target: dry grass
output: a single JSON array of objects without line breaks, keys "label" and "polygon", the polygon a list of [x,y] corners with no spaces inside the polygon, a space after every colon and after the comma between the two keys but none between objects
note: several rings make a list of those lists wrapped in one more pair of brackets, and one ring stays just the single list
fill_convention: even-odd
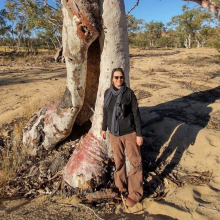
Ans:
[{"label": "dry grass", "polygon": [[23,168],[23,162],[29,158],[27,147],[23,145],[22,141],[23,133],[23,129],[27,123],[31,115],[35,112],[40,109],[41,105],[41,101],[39,100],[29,100],[25,106],[24,107],[25,111],[24,113],[24,117],[19,119],[13,124],[9,125],[9,129],[7,126],[7,129],[2,131],[3,136],[4,140],[4,145],[2,148],[0,145],[0,186],[1,188],[4,184],[6,182],[17,175]]},{"label": "dry grass", "polygon": [[157,72],[168,72],[168,70],[166,70],[166,69],[162,67],[157,67],[159,68],[155,68],[154,71]]},{"label": "dry grass", "polygon": [[169,65],[176,64],[185,64],[187,65],[201,67],[206,65],[207,64],[219,64],[220,62],[220,56],[218,55],[209,57],[205,56],[187,56],[180,58],[182,59],[170,60],[164,60],[165,63]]},{"label": "dry grass", "polygon": [[53,58],[56,51],[43,51],[35,53],[31,53],[23,52],[22,51],[17,54],[18,53],[11,53],[3,54],[5,53],[0,53],[0,65],[3,66],[11,66],[15,65],[28,66],[36,66],[48,64],[54,62],[54,58]]}]

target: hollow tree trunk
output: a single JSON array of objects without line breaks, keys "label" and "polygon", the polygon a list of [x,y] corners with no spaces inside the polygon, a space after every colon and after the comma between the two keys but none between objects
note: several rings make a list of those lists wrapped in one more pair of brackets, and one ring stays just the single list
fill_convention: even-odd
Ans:
[{"label": "hollow tree trunk", "polygon": [[[110,85],[111,70],[116,67],[121,67],[125,69],[126,82],[129,86],[128,38],[127,37],[126,18],[123,0],[62,0],[64,21],[63,24],[63,51],[66,62],[67,72],[67,77],[66,90],[63,96],[61,103],[57,103],[47,106],[32,116],[24,130],[23,141],[28,147],[31,154],[35,154],[37,150],[43,147],[48,150],[53,149],[54,146],[69,135],[72,129],[74,122],[82,123],[90,118],[92,114],[88,107],[89,106],[95,107],[91,129],[74,152],[64,170],[64,178],[72,187],[86,187],[87,183],[92,180],[96,184],[102,180],[102,163],[104,159],[108,157],[108,143],[103,141],[100,134],[101,130],[103,99],[104,92]],[[99,35],[99,41],[95,40]],[[101,57],[100,69],[99,67],[100,57]]]},{"label": "hollow tree trunk", "polygon": [[63,36],[63,54],[65,58],[67,70],[67,74],[66,89],[62,99],[61,103],[57,103],[47,106],[32,116],[30,120],[24,129],[23,138],[23,143],[28,146],[29,151],[32,155],[36,154],[40,147],[44,147],[46,150],[50,150],[54,148],[56,144],[66,138],[70,134],[77,115],[82,107],[84,102],[86,82],[87,60],[87,53],[90,45],[99,35],[99,5],[97,0],[92,0],[88,1],[84,0],[62,0],[63,8],[63,18],[64,16],[62,38]]},{"label": "hollow tree trunk", "polygon": [[[23,141],[28,147],[31,153],[35,154],[40,147],[47,149],[52,149],[57,143],[65,138],[69,135],[75,121],[79,124],[84,122],[93,116],[92,126],[89,132],[83,139],[71,157],[64,171],[64,178],[72,187],[86,187],[88,182],[92,179],[93,184],[97,184],[102,181],[103,169],[103,160],[108,157],[108,142],[102,140],[101,134],[103,107],[103,101],[104,91],[111,85],[111,70],[116,67],[122,67],[125,71],[126,83],[129,87],[129,53],[125,9],[123,0],[99,1],[92,0],[88,1],[70,0],[62,0],[64,21],[63,24],[63,46],[67,69],[67,87],[60,105],[47,106],[32,116],[28,124],[24,130]],[[88,106],[95,108],[94,114]],[[99,36],[98,40],[95,39]]]},{"label": "hollow tree trunk", "polygon": [[103,180],[102,175],[103,166],[102,161],[109,156],[107,147],[108,143],[104,142],[101,137],[102,119],[103,109],[104,91],[110,86],[111,80],[111,70],[116,67],[122,67],[125,71],[126,84],[129,86],[129,78],[128,74],[129,70],[129,61],[128,40],[127,33],[126,18],[123,0],[112,0],[110,1],[100,1],[102,24],[103,29],[99,40],[101,48],[101,59],[99,83],[92,126],[89,132],[74,152],[67,165],[64,172],[64,180],[73,187],[86,187],[88,181],[92,180],[93,184],[97,185]]}]

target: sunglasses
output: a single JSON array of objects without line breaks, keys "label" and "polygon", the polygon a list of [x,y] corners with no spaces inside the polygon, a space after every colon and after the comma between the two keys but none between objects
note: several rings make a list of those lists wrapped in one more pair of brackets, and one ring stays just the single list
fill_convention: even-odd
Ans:
[{"label": "sunglasses", "polygon": [[114,76],[114,77],[117,81],[120,77],[120,79],[124,79],[124,77],[122,76]]}]

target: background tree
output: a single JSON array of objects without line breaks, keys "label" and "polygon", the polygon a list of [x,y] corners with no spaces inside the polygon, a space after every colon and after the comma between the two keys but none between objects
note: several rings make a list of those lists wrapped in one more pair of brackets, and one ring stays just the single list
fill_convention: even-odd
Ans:
[{"label": "background tree", "polygon": [[[50,43],[54,47],[61,47],[62,44],[61,39],[62,23],[61,12],[61,8],[60,1],[56,1],[55,7],[49,5],[47,1],[43,0],[36,0],[38,1],[30,0],[7,0],[5,6],[7,10],[8,16],[9,21],[10,19],[11,25],[11,36],[17,43],[17,52],[19,52],[20,44],[21,44],[21,40],[24,36],[25,33],[29,32],[29,37],[34,38],[38,32],[49,32],[51,36]],[[26,47],[28,45],[25,43]],[[46,46],[46,41],[45,44]]]},{"label": "background tree", "polygon": [[208,21],[212,17],[210,13],[199,9],[190,9],[184,5],[182,9],[183,13],[182,15],[174,16],[172,17],[171,22],[168,23],[169,26],[171,26],[178,31],[182,33],[185,39],[185,47],[187,48],[191,48],[192,38],[194,38],[195,34],[201,29],[203,24]]},{"label": "background tree", "polygon": [[212,36],[213,36],[215,32],[215,28],[211,28],[210,26],[205,26],[201,28],[198,33],[195,34],[195,40],[197,43],[197,48],[199,47],[203,47],[206,43],[208,39],[212,38]]},{"label": "background tree", "polygon": [[151,21],[152,22],[148,23],[145,24],[144,35],[149,41],[150,47],[154,47],[155,41],[161,37],[162,33],[163,32],[165,31],[164,26],[165,25],[161,22],[157,22]]},{"label": "background tree", "polygon": [[142,31],[145,21],[142,19],[137,19],[132,15],[127,15],[127,25],[129,41],[130,44],[137,44],[136,41],[137,41],[137,37],[138,33],[140,33]]},{"label": "background tree", "polygon": [[0,38],[3,43],[3,44],[5,48],[5,53],[6,51],[6,39],[7,35],[6,35],[9,29],[10,29],[10,25],[7,24],[7,11],[4,9],[3,8],[0,12]]}]

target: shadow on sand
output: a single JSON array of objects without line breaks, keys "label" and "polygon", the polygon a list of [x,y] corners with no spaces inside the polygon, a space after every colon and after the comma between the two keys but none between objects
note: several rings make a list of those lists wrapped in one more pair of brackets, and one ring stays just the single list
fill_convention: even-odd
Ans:
[{"label": "shadow on sand", "polygon": [[[162,178],[172,172],[172,171],[179,163],[184,153],[190,145],[194,145],[197,135],[201,129],[205,128],[210,120],[210,115],[212,108],[208,106],[220,98],[220,85],[218,87],[204,91],[199,92],[195,92],[183,97],[151,107],[141,107],[140,109],[141,115],[146,115],[147,119],[142,117],[143,122],[149,120],[155,123],[144,124],[142,130],[145,141],[141,149],[144,173],[144,179],[145,181],[150,171],[156,172]],[[164,166],[163,170],[159,171],[161,163]],[[149,183],[146,183],[144,187],[149,187]],[[152,116],[157,119],[152,121]],[[149,192],[149,188],[144,190]]]}]

